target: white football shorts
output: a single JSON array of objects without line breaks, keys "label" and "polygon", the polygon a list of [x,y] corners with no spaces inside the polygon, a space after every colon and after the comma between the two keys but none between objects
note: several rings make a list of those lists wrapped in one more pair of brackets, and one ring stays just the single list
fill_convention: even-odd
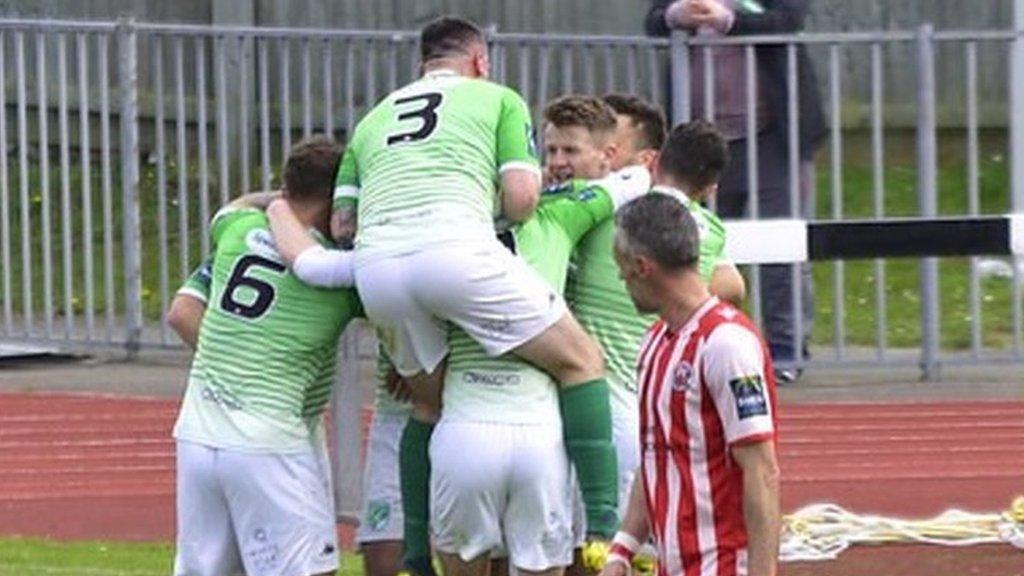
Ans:
[{"label": "white football shorts", "polygon": [[374,414],[369,433],[363,480],[363,504],[360,523],[356,536],[357,544],[363,544],[386,541],[402,541],[404,536],[403,524],[404,520],[400,482],[399,459],[400,441],[408,419],[408,414],[378,413]]},{"label": "white football shorts", "polygon": [[484,554],[508,556],[512,566],[523,570],[538,571],[571,564],[573,543],[571,511],[572,486],[569,482],[569,467],[560,426],[470,422],[447,422],[442,419],[433,432],[430,451],[432,467],[431,490],[431,529],[436,549],[469,561]]},{"label": "white football shorts", "polygon": [[340,563],[328,464],[325,452],[311,449],[308,453],[286,454],[245,453],[179,440],[177,446],[177,547],[174,572],[175,576],[221,576],[244,573],[250,576],[303,576],[335,571]]},{"label": "white football shorts", "polygon": [[404,376],[411,376],[422,371],[433,372],[448,353],[446,320],[459,325],[492,356],[499,356],[531,340],[562,318],[568,312],[564,300],[530,267],[501,244],[496,238],[478,246],[448,246],[426,249],[408,254],[372,260],[356,268],[356,283],[367,315],[398,372]]}]

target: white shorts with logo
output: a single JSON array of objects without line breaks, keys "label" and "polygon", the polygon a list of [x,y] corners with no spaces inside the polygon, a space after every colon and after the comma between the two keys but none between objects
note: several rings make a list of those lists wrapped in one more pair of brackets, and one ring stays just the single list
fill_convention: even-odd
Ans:
[{"label": "white shorts with logo", "polygon": [[177,547],[174,571],[175,576],[221,576],[244,573],[250,576],[303,576],[335,571],[339,564],[338,545],[333,513],[334,508],[326,453],[318,451],[294,454],[245,453],[179,440],[177,446]]},{"label": "white shorts with logo", "polygon": [[442,419],[433,432],[430,450],[432,467],[431,490],[431,529],[436,549],[469,561],[483,554],[508,555],[511,565],[524,570],[537,571],[571,564],[573,546],[571,501],[572,489],[569,480],[569,467],[560,426],[470,422],[447,422]]},{"label": "white shorts with logo", "polygon": [[404,376],[410,376],[422,371],[433,372],[448,353],[446,321],[451,321],[462,328],[492,356],[501,355],[531,340],[563,317],[568,312],[564,300],[534,270],[494,238],[476,246],[442,246],[404,255],[370,260],[358,266],[355,273],[357,286],[367,314],[398,372]]},{"label": "white shorts with logo", "polygon": [[400,484],[399,459],[400,442],[409,414],[392,414],[379,412],[374,414],[369,433],[366,459],[363,478],[363,504],[360,522],[356,537],[357,544],[366,544],[385,541],[402,541],[404,536],[403,525],[404,520]]}]

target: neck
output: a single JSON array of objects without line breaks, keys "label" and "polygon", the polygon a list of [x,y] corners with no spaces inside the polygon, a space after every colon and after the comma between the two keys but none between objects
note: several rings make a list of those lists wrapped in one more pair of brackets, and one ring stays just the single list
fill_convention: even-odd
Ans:
[{"label": "neck", "polygon": [[675,189],[682,192],[691,199],[696,200],[700,199],[695,197],[694,192],[689,186],[676,180],[676,179],[662,175],[662,176],[655,181],[653,185]]},{"label": "neck", "polygon": [[672,331],[680,330],[707,301],[712,296],[697,273],[684,271],[677,279],[667,285],[665,296],[662,300],[662,304],[658,312],[659,316],[666,322]]},{"label": "neck", "polygon": [[474,76],[471,65],[464,58],[438,58],[423,64],[423,71],[424,75],[433,72],[441,70],[449,70],[461,76],[471,77]]},{"label": "neck", "polygon": [[330,216],[330,204],[325,204],[320,202],[312,203],[306,203],[289,200],[289,204],[299,221],[307,228],[315,228],[322,233],[329,234],[330,232],[329,220]]}]

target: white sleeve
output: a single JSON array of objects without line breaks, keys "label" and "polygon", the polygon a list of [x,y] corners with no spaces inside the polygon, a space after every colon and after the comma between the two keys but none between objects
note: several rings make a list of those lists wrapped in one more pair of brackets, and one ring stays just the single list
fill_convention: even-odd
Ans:
[{"label": "white sleeve", "polygon": [[354,280],[353,253],[349,251],[327,249],[321,246],[312,246],[300,253],[292,265],[292,271],[302,282],[315,286],[327,288],[340,288],[353,286]]},{"label": "white sleeve", "polygon": [[727,443],[732,444],[753,442],[771,439],[774,435],[773,394],[764,371],[764,354],[761,342],[753,332],[738,324],[726,323],[716,328],[708,338],[703,352],[702,367],[707,385],[723,425]]},{"label": "white sleeve", "polygon": [[611,174],[605,178],[594,182],[604,188],[611,197],[616,210],[630,201],[648,192],[651,187],[651,175],[645,167],[638,166],[624,168]]}]

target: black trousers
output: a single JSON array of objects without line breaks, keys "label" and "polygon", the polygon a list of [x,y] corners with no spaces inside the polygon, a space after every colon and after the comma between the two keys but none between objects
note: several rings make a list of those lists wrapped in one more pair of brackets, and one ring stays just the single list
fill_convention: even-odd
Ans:
[{"label": "black trousers", "polygon": [[[810,265],[798,265],[801,294],[799,315],[793,305],[793,265],[765,265],[760,268],[761,292],[752,296],[760,299],[765,334],[774,359],[781,364],[805,358],[807,344],[813,325],[813,298]],[[787,138],[783,128],[770,127],[758,133],[757,142],[758,219],[794,217],[791,209],[789,155]],[[749,217],[751,203],[748,170],[750,163],[747,138],[730,142],[731,160],[720,182],[717,200],[717,212],[723,218],[732,219]],[[810,218],[813,205],[813,170],[801,170],[801,192],[795,217]],[[798,343],[795,339],[798,320],[803,323],[803,338]]]}]

